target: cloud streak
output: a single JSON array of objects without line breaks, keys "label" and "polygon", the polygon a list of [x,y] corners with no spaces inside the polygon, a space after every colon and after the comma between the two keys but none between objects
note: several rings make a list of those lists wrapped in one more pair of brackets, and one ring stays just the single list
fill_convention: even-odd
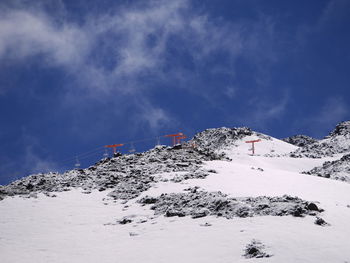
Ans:
[{"label": "cloud streak", "polygon": [[82,59],[86,50],[86,35],[80,30],[72,25],[67,24],[59,26],[53,24],[48,17],[41,13],[34,14],[29,12],[16,10],[6,13],[2,13],[0,20],[0,57],[15,59],[21,62],[31,56],[42,56],[48,65],[64,66],[67,67],[82,63]]},{"label": "cloud streak", "polygon": [[[178,122],[176,115],[168,116],[167,110],[149,101],[148,94],[161,86],[166,87],[170,85],[177,89],[191,92],[210,102],[211,107],[220,107],[220,101],[213,101],[212,90],[194,76],[206,72],[225,75],[235,79],[236,63],[237,58],[247,59],[257,72],[254,76],[257,86],[267,86],[269,79],[267,72],[268,65],[278,60],[272,45],[275,39],[274,24],[269,18],[261,17],[255,21],[248,21],[234,23],[212,18],[208,14],[195,10],[187,0],[164,1],[160,0],[116,8],[107,14],[89,15],[79,24],[66,19],[53,19],[41,8],[26,10],[20,8],[9,9],[0,17],[0,58],[11,58],[12,63],[24,63],[27,58],[40,56],[46,66],[63,67],[72,77],[65,88],[67,100],[63,104],[74,106],[84,97],[102,102],[112,98],[117,102],[134,97],[129,103],[135,103],[136,112],[146,111],[150,114],[140,114],[152,129],[156,130],[167,125]],[[240,88],[236,85],[234,91],[226,85],[216,91],[232,99],[239,93]],[[213,63],[213,57],[221,55],[227,63]],[[275,114],[270,111],[261,119],[275,118]],[[187,57],[183,61],[177,58],[182,56]],[[197,92],[200,85],[201,91]]]}]

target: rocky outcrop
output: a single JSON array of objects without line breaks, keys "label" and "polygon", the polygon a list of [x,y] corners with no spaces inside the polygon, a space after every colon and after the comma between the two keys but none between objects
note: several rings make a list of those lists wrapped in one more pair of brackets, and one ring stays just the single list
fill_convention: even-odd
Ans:
[{"label": "rocky outcrop", "polygon": [[299,147],[303,147],[310,144],[317,142],[318,140],[314,138],[304,135],[296,135],[282,139],[284,141],[291,144]]},{"label": "rocky outcrop", "polygon": [[178,182],[189,179],[198,178],[204,178],[209,174],[201,168],[202,162],[221,158],[220,156],[212,152],[205,152],[188,147],[184,147],[178,145],[174,147],[158,146],[148,152],[120,156],[113,158],[107,158],[86,169],[68,171],[62,174],[55,173],[39,174],[29,176],[0,188],[0,199],[6,196],[23,195],[27,195],[31,193],[43,193],[67,191],[74,187],[78,187],[84,189],[86,194],[93,189],[97,189],[101,191],[109,189],[113,189],[109,196],[115,199],[131,199],[136,197],[142,192],[148,190],[157,179],[154,175],[159,173],[182,172],[187,172],[174,180]]},{"label": "rocky outcrop", "polygon": [[317,207],[315,203],[305,201],[297,197],[293,197],[286,195],[279,197],[269,197],[265,196],[255,197],[246,197],[232,198],[220,192],[212,192],[200,191],[197,187],[188,189],[188,193],[179,193],[163,194],[156,198],[146,196],[138,201],[142,204],[147,205],[151,204],[150,209],[154,210],[155,215],[163,215],[167,217],[179,216],[177,217],[190,216],[196,218],[208,216],[208,215],[222,217],[229,219],[236,217],[241,217],[264,216],[268,215],[273,216],[285,216],[290,215],[300,217],[307,215],[316,215],[323,210]]},{"label": "rocky outcrop", "polygon": [[249,244],[245,247],[243,256],[248,259],[253,258],[267,258],[273,256],[265,252],[265,246],[261,241],[253,239]]},{"label": "rocky outcrop", "polygon": [[339,136],[349,136],[350,134],[350,121],[344,121],[340,123],[339,123],[332,132],[330,132],[328,136],[324,137],[326,138],[329,138]]},{"label": "rocky outcrop", "polygon": [[207,129],[202,132],[196,134],[193,139],[189,141],[189,144],[195,145],[198,150],[204,154],[207,153],[214,153],[219,154],[220,159],[221,158],[225,157],[223,150],[230,148],[237,145],[237,141],[243,139],[244,137],[254,135],[262,139],[267,140],[272,140],[271,137],[263,134],[252,131],[250,128],[246,127],[230,128],[223,127],[221,128]]},{"label": "rocky outcrop", "polygon": [[333,131],[327,136],[323,139],[310,144],[305,145],[305,146],[298,149],[290,154],[291,157],[296,157],[296,158],[300,157],[319,158],[330,156],[337,154],[345,154],[350,153],[350,121],[346,121],[341,123],[337,125]]},{"label": "rocky outcrop", "polygon": [[348,182],[349,184],[350,180],[350,154],[347,154],[338,160],[325,162],[322,166],[316,167],[308,171],[304,171],[303,173],[322,177]]}]

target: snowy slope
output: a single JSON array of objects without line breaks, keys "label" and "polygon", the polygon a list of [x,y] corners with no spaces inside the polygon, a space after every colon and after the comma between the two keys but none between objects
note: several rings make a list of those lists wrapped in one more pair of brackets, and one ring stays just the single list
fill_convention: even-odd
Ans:
[{"label": "snowy slope", "polygon": [[[111,189],[92,188],[88,191],[75,187],[68,191],[47,194],[39,193],[37,198],[7,197],[0,202],[0,246],[1,262],[183,262],[350,262],[350,252],[348,248],[348,238],[350,234],[350,184],[342,182],[299,173],[321,165],[326,161],[334,161],[338,157],[306,158],[291,158],[289,153],[298,149],[298,147],[268,136],[242,128],[238,130],[220,128],[221,130],[210,129],[210,137],[215,133],[216,138],[206,140],[208,132],[194,139],[203,154],[211,149],[219,155],[223,152],[231,161],[221,158],[205,159],[195,165],[191,163],[186,167],[185,160],[180,162],[174,156],[187,154],[193,158],[203,156],[183,151],[176,152],[169,150],[160,153],[131,158],[135,169],[144,162],[160,154],[169,154],[176,160],[165,166],[159,171],[146,168],[154,173],[151,182],[145,181],[146,187],[140,190],[136,198],[119,199],[109,195]],[[242,217],[234,216],[230,219],[220,216],[209,215],[194,219],[189,216],[181,217],[166,217],[162,214],[155,215],[155,210],[150,209],[158,203],[142,205],[138,202],[144,198],[158,200],[172,193],[185,194],[194,187],[199,187],[198,191],[213,193],[219,191],[238,201],[262,196],[273,197],[292,196],[283,198],[287,200],[294,196],[315,204],[322,212],[309,213],[302,217],[289,215],[279,216],[266,215]],[[271,257],[246,259],[243,255],[245,248],[253,239],[260,240],[265,246],[264,251]],[[256,144],[256,155],[252,156],[245,141],[258,138],[262,141]],[[96,169],[102,172],[110,173],[111,163],[101,163]],[[316,216],[323,218],[329,224],[322,226],[315,224]],[[198,170],[202,171],[200,176],[187,176]],[[156,167],[157,162],[152,162],[152,167]],[[225,202],[230,199],[220,198]],[[119,161],[126,167],[124,161]]]},{"label": "snowy slope", "polygon": [[298,149],[298,147],[277,139],[270,137],[266,135],[261,139],[261,134],[252,134],[254,135],[247,136],[241,139],[236,141],[235,145],[236,147],[229,146],[225,151],[226,154],[231,157],[237,155],[243,154],[245,157],[247,153],[251,153],[251,143],[246,143],[246,141],[261,140],[260,142],[255,143],[255,155],[284,155],[289,153],[294,150]]}]

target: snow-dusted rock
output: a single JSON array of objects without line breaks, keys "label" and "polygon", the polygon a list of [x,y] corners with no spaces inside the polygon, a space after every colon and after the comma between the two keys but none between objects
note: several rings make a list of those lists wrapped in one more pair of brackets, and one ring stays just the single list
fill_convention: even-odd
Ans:
[{"label": "snow-dusted rock", "polygon": [[317,142],[318,140],[314,138],[304,135],[295,135],[282,139],[282,140],[286,142],[294,145],[299,147],[303,147],[310,144]]},{"label": "snow-dusted rock", "polygon": [[189,179],[198,178],[204,178],[209,174],[201,168],[202,161],[217,159],[221,157],[211,152],[205,152],[191,148],[186,148],[179,145],[175,147],[158,146],[148,152],[120,156],[113,158],[107,158],[86,169],[72,170],[62,174],[54,173],[30,175],[0,188],[0,199],[6,196],[23,195],[27,195],[33,192],[57,192],[68,191],[69,189],[78,187],[83,189],[86,194],[93,189],[103,191],[109,189],[115,189],[108,194],[111,198],[128,200],[137,197],[140,193],[149,189],[151,184],[158,180],[154,176],[155,174],[177,172],[188,172],[175,180],[173,180],[178,182]]},{"label": "snow-dusted rock", "polygon": [[273,256],[265,252],[265,246],[261,241],[253,239],[246,247],[244,251],[244,255],[243,256],[249,259],[250,258],[267,258]]},{"label": "snow-dusted rock", "polygon": [[338,160],[332,161],[328,161],[324,162],[322,166],[319,166],[312,169],[308,171],[305,171],[302,173],[307,174],[314,175],[327,178],[343,181],[348,182],[350,182],[350,154],[347,154]]},{"label": "snow-dusted rock", "polygon": [[327,156],[332,156],[335,154],[343,154],[350,153],[350,121],[346,121],[338,124],[332,132],[327,136],[323,139],[310,144],[304,146],[291,153],[290,157],[304,157],[319,158]]},{"label": "snow-dusted rock", "polygon": [[196,188],[192,188],[186,193],[181,193],[163,194],[156,198],[147,196],[138,201],[143,205],[153,204],[150,208],[155,211],[155,215],[163,215],[167,217],[180,216],[178,217],[189,216],[196,218],[203,217],[209,215],[228,218],[241,217],[264,216],[268,215],[273,216],[283,216],[290,215],[300,217],[307,215],[315,215],[324,210],[318,208],[314,203],[305,201],[299,198],[286,195],[279,197],[269,197],[265,196],[255,197],[246,197],[232,198],[220,192],[212,192],[200,191]]},{"label": "snow-dusted rock", "polygon": [[231,128],[223,127],[221,128],[217,128],[207,129],[202,132],[197,133],[189,143],[196,145],[196,148],[200,151],[209,153],[213,153],[213,152],[222,154],[222,150],[224,150],[233,146],[237,146],[237,141],[241,140],[246,137],[255,135],[258,138],[265,140],[273,140],[270,136],[256,132],[252,131],[249,127],[237,127]]},{"label": "snow-dusted rock", "polygon": [[246,127],[236,128],[229,128],[223,127],[221,128],[207,129],[195,135],[191,142],[195,144],[197,149],[201,151],[210,153],[224,148],[231,145],[236,141],[245,137],[245,136],[249,136],[253,134],[253,132],[250,128]]}]

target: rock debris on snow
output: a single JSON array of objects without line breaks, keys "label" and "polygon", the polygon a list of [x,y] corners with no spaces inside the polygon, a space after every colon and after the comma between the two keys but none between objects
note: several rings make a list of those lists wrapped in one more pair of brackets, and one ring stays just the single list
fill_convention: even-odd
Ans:
[{"label": "rock debris on snow", "polygon": [[269,254],[264,251],[265,250],[265,246],[261,241],[253,239],[249,244],[245,247],[243,256],[247,258],[263,258],[270,257],[273,256]]},{"label": "rock debris on snow", "polygon": [[319,166],[312,169],[311,170],[302,172],[302,173],[312,175],[338,180],[350,183],[350,154],[347,154],[338,160],[332,161],[327,161],[322,164],[322,166]]},{"label": "rock debris on snow", "polygon": [[310,215],[314,216],[323,211],[317,207],[314,203],[303,200],[299,198],[286,195],[279,197],[269,197],[265,196],[255,197],[246,197],[232,198],[220,192],[209,192],[198,190],[198,188],[192,188],[189,192],[183,193],[162,194],[158,198],[146,196],[138,201],[144,205],[153,205],[149,208],[154,210],[155,215],[163,215],[167,217],[171,217],[176,216],[180,217],[189,216],[196,218],[204,217],[208,215],[222,217],[229,219],[236,217],[246,217],[270,215],[271,216],[284,216],[291,215],[297,217],[302,217],[306,215]]},{"label": "rock debris on snow", "polygon": [[178,145],[174,147],[158,146],[148,152],[120,156],[115,158],[107,158],[86,169],[82,169],[69,171],[62,174],[55,173],[39,174],[29,176],[5,186],[0,187],[0,200],[6,196],[23,195],[29,195],[32,193],[43,193],[69,191],[73,187],[78,187],[82,188],[84,193],[89,194],[93,188],[102,191],[113,189],[108,196],[114,199],[119,199],[128,200],[139,196],[141,192],[148,190],[157,180],[155,174],[163,173],[186,172],[186,173],[173,179],[174,182],[180,182],[184,180],[196,178],[204,178],[210,173],[200,168],[203,161],[215,160],[223,157],[214,153],[215,152],[198,150]]},{"label": "rock debris on snow", "polygon": [[328,223],[323,219],[319,217],[316,217],[316,219],[314,223],[317,225],[322,226],[326,226],[330,224]]},{"label": "rock debris on snow", "polygon": [[124,217],[121,219],[116,221],[118,222],[118,223],[123,225],[126,224],[132,223],[134,221],[129,217]]}]

